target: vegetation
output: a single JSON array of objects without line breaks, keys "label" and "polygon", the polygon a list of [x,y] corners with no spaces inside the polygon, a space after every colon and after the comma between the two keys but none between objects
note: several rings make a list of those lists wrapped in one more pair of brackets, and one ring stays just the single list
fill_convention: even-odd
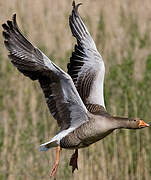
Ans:
[{"label": "vegetation", "polygon": [[[80,12],[97,45],[98,49],[102,55],[106,66],[105,89],[105,94],[106,106],[109,113],[116,115],[142,118],[149,123],[151,116],[151,18],[151,4],[150,0],[140,0],[112,1],[100,0],[92,1],[88,0],[83,2]],[[7,57],[7,52],[3,44],[3,39],[0,35],[0,180],[22,180],[49,179],[49,172],[55,160],[56,149],[52,149],[47,152],[39,152],[39,145],[53,137],[57,130],[57,124],[49,114],[42,92],[37,82],[33,82],[23,76],[12,66]],[[60,168],[57,175],[58,179],[65,180],[69,179],[84,180],[147,180],[151,179],[151,170],[150,166],[151,162],[151,131],[149,127],[144,129],[136,131],[124,130],[118,130],[103,140],[85,149],[80,150],[79,161],[79,171],[72,175],[71,169],[68,165],[72,151],[63,150],[61,154]],[[1,24],[11,17],[15,11],[17,14],[17,19],[22,30],[26,36],[59,66],[66,70],[66,65],[69,60],[75,42],[71,34],[68,24],[68,17],[71,11],[71,0],[56,1],[46,0],[41,1],[21,0],[12,1],[6,0],[0,2],[0,20]]]}]

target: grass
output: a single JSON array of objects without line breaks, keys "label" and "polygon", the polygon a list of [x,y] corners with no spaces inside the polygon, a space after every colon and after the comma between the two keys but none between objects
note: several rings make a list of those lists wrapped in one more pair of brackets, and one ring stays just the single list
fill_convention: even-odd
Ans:
[{"label": "grass", "polygon": [[[116,115],[142,118],[148,123],[151,116],[151,82],[151,54],[150,47],[151,43],[150,24],[150,17],[151,5],[150,0],[145,0],[142,6],[142,1],[138,0],[121,2],[120,0],[110,2],[105,0],[92,2],[88,0],[80,8],[80,12],[90,30],[97,45],[98,49],[103,57],[106,66],[105,89],[105,100],[107,109],[111,114]],[[0,40],[1,44],[0,49],[0,180],[49,179],[49,171],[55,160],[56,149],[53,149],[45,153],[39,152],[39,145],[53,137],[57,130],[57,124],[50,115],[40,88],[37,82],[32,82],[19,73],[17,71],[8,60],[1,35]],[[68,165],[72,151],[63,150],[61,154],[61,161],[59,170],[57,175],[58,179],[94,180],[118,180],[149,180],[151,177],[151,171],[150,167],[151,161],[151,132],[150,127],[139,131],[120,130],[116,131],[110,136],[86,149],[80,150],[79,161],[79,171],[72,175],[71,169]],[[17,19],[22,30],[31,42],[38,47],[51,59],[63,69],[66,70],[66,65],[69,61],[73,47],[75,42],[72,37],[69,29],[67,16],[71,11],[71,1],[52,1],[46,0],[42,2],[37,1],[33,4],[30,0],[22,1],[17,0],[13,3],[7,0],[0,3],[0,22],[5,22],[15,11],[17,14]]]}]

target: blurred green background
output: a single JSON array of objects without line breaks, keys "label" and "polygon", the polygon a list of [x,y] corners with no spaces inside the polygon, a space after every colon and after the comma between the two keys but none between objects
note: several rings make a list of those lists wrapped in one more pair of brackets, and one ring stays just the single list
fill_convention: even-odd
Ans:
[{"label": "blurred green background", "polygon": [[[118,0],[82,0],[76,2],[83,2],[83,6],[79,10],[83,19],[95,41],[99,51],[103,57],[106,66],[105,89],[105,99],[108,112],[115,115],[143,118],[146,122],[151,123],[151,0],[124,0],[126,1]],[[56,150],[52,149],[47,152],[39,152],[39,145],[53,137],[57,130],[57,126],[56,122],[49,114],[44,97],[38,83],[30,80],[19,73],[8,60],[6,48],[5,50],[2,36],[0,36],[0,180],[32,180],[49,179],[49,172],[55,160]],[[68,166],[70,157],[73,151],[65,150],[62,151],[60,165],[57,176],[59,180],[73,179],[78,180],[151,180],[151,128],[146,128],[141,130],[118,130],[103,140],[85,149],[80,150],[79,161],[79,171],[75,171],[73,176],[71,172],[71,167]],[[69,60],[75,41],[71,34],[68,23],[68,18],[72,8],[72,0],[5,0],[0,2],[0,23],[2,24],[12,17],[12,13],[17,13],[17,17],[18,23],[25,36],[35,45],[39,48],[52,60],[66,71],[66,65]],[[0,28],[1,35],[2,28]]]}]

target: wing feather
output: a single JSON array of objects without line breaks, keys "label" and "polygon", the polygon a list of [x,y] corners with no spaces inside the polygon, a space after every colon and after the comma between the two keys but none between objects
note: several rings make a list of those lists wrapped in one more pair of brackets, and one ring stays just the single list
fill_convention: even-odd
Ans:
[{"label": "wing feather", "polygon": [[51,113],[56,120],[62,131],[70,127],[73,129],[88,121],[88,117],[87,110],[80,97],[77,91],[71,78],[68,74],[63,71],[50,60],[37,48],[32,45],[22,34],[17,25],[16,20],[16,15],[14,15],[12,21],[7,21],[7,24],[3,24],[2,26],[4,30],[3,32],[4,40],[5,45],[9,52],[9,57],[14,66],[22,73],[33,80],[38,80],[45,96],[48,107]]},{"label": "wing feather", "polygon": [[68,64],[67,69],[68,67],[68,73],[72,78],[77,89],[80,95],[80,96],[85,104],[97,104],[104,107],[105,109],[104,98],[103,88],[104,80],[105,68],[103,60],[97,49],[93,40],[91,36],[81,18],[78,12],[78,8],[80,4],[75,5],[75,3],[73,0],[73,8],[71,16],[69,18],[69,23],[71,31],[73,35],[77,40],[77,45],[75,45],[75,48],[69,63]]}]

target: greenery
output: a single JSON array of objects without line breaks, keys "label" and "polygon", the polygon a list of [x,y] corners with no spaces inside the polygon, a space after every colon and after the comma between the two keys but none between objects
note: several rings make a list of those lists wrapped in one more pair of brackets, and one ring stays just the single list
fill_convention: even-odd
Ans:
[{"label": "greenery", "polygon": [[[80,9],[80,13],[89,29],[104,60],[106,66],[105,87],[105,97],[106,107],[109,113],[116,115],[134,117],[140,117],[150,124],[151,112],[151,35],[150,31],[151,27],[150,19],[151,5],[150,0],[139,1],[137,0],[123,2],[119,0],[110,2],[105,0],[92,2],[87,0]],[[55,160],[56,150],[52,149],[47,152],[39,152],[39,145],[54,136],[57,130],[57,125],[54,119],[50,115],[43,95],[38,82],[33,82],[19,73],[12,65],[6,56],[7,52],[4,47],[2,35],[0,38],[0,137],[0,180],[22,180],[49,179],[49,172]],[[141,130],[118,130],[101,141],[85,149],[80,150],[79,161],[79,171],[72,175],[71,169],[68,165],[73,151],[65,150],[62,151],[60,165],[56,179],[67,180],[67,179],[86,180],[147,180],[151,179],[151,170],[150,166],[151,162],[151,131],[149,127]],[[68,19],[67,14],[71,13],[71,0],[61,1],[57,0],[53,2],[49,0],[32,2],[30,0],[22,1],[16,0],[14,3],[6,1],[0,2],[0,22],[5,22],[15,11],[17,14],[17,18],[19,25],[30,41],[42,50],[52,60],[63,69],[66,70],[66,65],[69,61],[75,41],[74,41],[68,26]]]}]

